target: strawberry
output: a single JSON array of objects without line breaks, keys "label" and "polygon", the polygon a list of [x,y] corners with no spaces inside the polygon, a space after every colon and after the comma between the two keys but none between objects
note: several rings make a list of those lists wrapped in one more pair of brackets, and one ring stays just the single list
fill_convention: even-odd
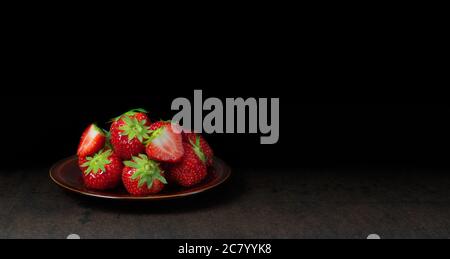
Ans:
[{"label": "strawberry", "polygon": [[122,180],[127,191],[131,194],[137,196],[142,196],[159,193],[164,187],[164,185],[168,183],[164,177],[164,173],[157,162],[148,159],[147,155],[141,154],[137,157],[133,157],[131,161],[124,161],[125,166],[123,170],[122,176]]},{"label": "strawberry", "polygon": [[134,109],[124,114],[113,120],[110,131],[111,137],[110,141],[116,154],[123,160],[130,160],[132,157],[145,152],[145,148],[144,141],[150,137],[149,132],[150,121],[146,114],[147,112],[142,109]]},{"label": "strawberry", "polygon": [[206,140],[199,134],[193,133],[189,133],[183,132],[183,141],[186,142],[190,143],[191,142],[195,142],[197,137],[200,139],[200,146],[202,151],[206,157],[207,161],[207,166],[212,166],[213,164],[214,153],[212,149]]},{"label": "strawberry", "polygon": [[96,154],[92,157],[79,157],[79,164],[83,174],[83,180],[87,188],[99,190],[103,190],[112,189],[118,186],[120,182],[123,168],[122,162],[118,156],[116,156],[112,150],[102,150]]},{"label": "strawberry", "polygon": [[150,131],[152,131],[150,138],[147,142],[146,148],[146,152],[149,158],[157,161],[173,163],[180,161],[184,154],[181,131],[178,133],[174,131],[173,127],[177,126],[169,122],[160,121],[160,122],[153,123],[150,127]]},{"label": "strawberry", "polygon": [[169,169],[170,175],[169,173],[170,180],[184,187],[190,187],[195,185],[199,183],[206,178],[207,174],[207,159],[201,148],[200,143],[200,139],[197,135],[196,142],[190,141],[190,143],[184,142],[183,145],[185,153],[182,159],[179,163],[175,164]]},{"label": "strawberry", "polygon": [[95,124],[91,124],[83,133],[80,141],[78,149],[77,154],[80,157],[84,157],[93,155],[99,151],[104,147],[106,140],[106,136],[105,132],[96,125]]}]

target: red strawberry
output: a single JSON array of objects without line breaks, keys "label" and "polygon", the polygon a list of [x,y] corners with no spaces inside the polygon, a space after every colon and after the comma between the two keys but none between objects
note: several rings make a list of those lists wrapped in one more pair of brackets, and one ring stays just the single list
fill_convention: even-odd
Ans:
[{"label": "red strawberry", "polygon": [[157,161],[173,163],[180,161],[184,154],[181,132],[177,134],[172,127],[177,127],[170,122],[165,122],[161,121],[151,124],[150,129],[152,132],[150,139],[147,141],[146,152],[149,158]]},{"label": "red strawberry", "polygon": [[92,189],[100,190],[104,190],[111,189],[117,187],[120,182],[123,166],[122,161],[116,156],[112,150],[107,150],[105,151],[101,151],[92,157],[79,157],[79,163],[80,167],[83,173],[83,179],[86,187]]},{"label": "red strawberry", "polygon": [[91,124],[84,132],[82,135],[79,145],[78,149],[77,154],[79,157],[83,157],[90,156],[96,153],[101,150],[104,146],[106,141],[106,135],[104,131],[94,124]]},{"label": "red strawberry", "polygon": [[164,177],[164,173],[157,162],[148,159],[146,155],[142,154],[137,157],[133,157],[132,161],[124,161],[125,166],[123,170],[122,176],[122,180],[127,191],[131,194],[137,196],[142,196],[159,193],[164,187],[164,185],[168,183]]},{"label": "red strawberry", "polygon": [[173,165],[170,169],[170,180],[175,182],[180,185],[186,187],[190,187],[199,183],[206,178],[207,174],[207,164],[206,166],[207,159],[204,153],[202,152],[200,144],[200,139],[201,138],[197,137],[195,142],[190,143],[184,142],[183,145],[185,153],[183,159],[178,163]]},{"label": "red strawberry", "polygon": [[134,109],[115,119],[111,126],[110,135],[111,133],[111,143],[116,154],[121,158],[125,160],[130,160],[132,157],[145,152],[145,148],[144,141],[150,137],[149,132],[150,121],[146,114],[146,111],[142,109]]},{"label": "red strawberry", "polygon": [[183,141],[188,143],[197,141],[196,140],[198,136],[200,140],[200,146],[202,151],[205,155],[207,159],[207,166],[212,166],[213,164],[214,153],[212,149],[208,143],[200,134],[192,133],[188,133],[184,132],[183,135]]}]

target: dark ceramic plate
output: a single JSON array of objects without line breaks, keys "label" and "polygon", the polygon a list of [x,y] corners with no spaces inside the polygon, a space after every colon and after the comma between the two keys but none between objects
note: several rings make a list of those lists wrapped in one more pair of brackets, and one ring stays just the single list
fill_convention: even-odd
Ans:
[{"label": "dark ceramic plate", "polygon": [[80,170],[77,164],[77,157],[70,157],[59,162],[52,167],[50,171],[50,176],[53,181],[62,188],[72,192],[94,197],[109,199],[130,200],[160,200],[180,198],[200,193],[218,186],[226,181],[231,174],[231,170],[221,159],[215,158],[213,167],[209,170],[207,178],[203,182],[196,186],[189,188],[184,188],[172,186],[167,186],[161,193],[154,195],[142,197],[136,197],[129,195],[123,187],[118,187],[117,189],[108,191],[97,191],[88,189],[84,186]]}]

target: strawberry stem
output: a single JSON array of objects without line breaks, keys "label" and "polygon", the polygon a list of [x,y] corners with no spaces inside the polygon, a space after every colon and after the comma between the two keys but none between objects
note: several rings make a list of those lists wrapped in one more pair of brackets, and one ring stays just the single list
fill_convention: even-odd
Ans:
[{"label": "strawberry stem", "polygon": [[143,113],[147,114],[148,112],[148,111],[142,108],[135,108],[137,109],[132,109],[125,113],[121,115],[110,120],[110,122],[115,122],[117,121],[124,116],[132,116],[136,114],[137,113]]}]

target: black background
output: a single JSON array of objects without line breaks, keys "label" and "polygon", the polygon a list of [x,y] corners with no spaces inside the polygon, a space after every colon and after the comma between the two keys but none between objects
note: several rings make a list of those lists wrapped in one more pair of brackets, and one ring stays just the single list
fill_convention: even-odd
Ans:
[{"label": "black background", "polygon": [[[205,97],[257,97],[280,98],[281,112],[280,141],[277,145],[260,146],[258,135],[211,135],[207,137],[217,154],[235,167],[260,168],[307,167],[402,166],[448,167],[450,141],[448,121],[450,110],[445,93],[435,88],[443,85],[441,78],[443,69],[439,64],[440,54],[436,48],[425,48],[416,33],[421,27],[408,26],[411,30],[380,23],[360,25],[353,21],[344,26],[332,23],[285,27],[263,26],[241,28],[235,31],[216,30],[204,35],[195,30],[187,31],[180,27],[175,31],[158,31],[158,37],[145,34],[135,28],[93,28],[83,31],[88,25],[66,25],[62,28],[50,20],[47,27],[28,23],[19,30],[12,30],[9,38],[0,107],[2,114],[2,157],[10,167],[48,166],[60,159],[75,153],[80,135],[90,122],[105,122],[131,108],[142,107],[148,109],[153,119],[169,119],[174,113],[170,111],[171,101],[177,97],[193,98],[193,89],[202,89]],[[440,35],[429,30],[421,30],[428,35],[427,42]]]},{"label": "black background", "polygon": [[[307,167],[323,167],[373,165],[445,167],[449,153],[448,148],[450,141],[447,120],[450,110],[448,105],[416,103],[412,104],[374,103],[304,103],[301,93],[294,93],[289,90],[279,90],[261,94],[255,89],[253,95],[236,90],[203,89],[204,97],[213,96],[218,98],[261,96],[280,98],[281,107],[280,142],[274,145],[259,145],[260,135],[236,134],[227,135],[215,134],[206,136],[218,154],[234,166],[250,168]],[[163,90],[151,90],[153,85],[150,81],[147,86],[141,86],[142,96],[115,96],[94,95],[87,92],[85,96],[71,95],[69,89],[67,95],[39,95],[29,96],[9,95],[3,97],[4,123],[2,127],[3,143],[3,156],[21,167],[44,166],[75,153],[81,132],[90,122],[98,122],[106,128],[110,125],[103,123],[129,109],[135,107],[146,107],[150,112],[150,116],[155,119],[169,119],[175,113],[170,110],[171,101],[176,97],[183,96],[193,100],[193,89],[188,88],[171,92]],[[133,85],[124,86],[127,92]]]}]

